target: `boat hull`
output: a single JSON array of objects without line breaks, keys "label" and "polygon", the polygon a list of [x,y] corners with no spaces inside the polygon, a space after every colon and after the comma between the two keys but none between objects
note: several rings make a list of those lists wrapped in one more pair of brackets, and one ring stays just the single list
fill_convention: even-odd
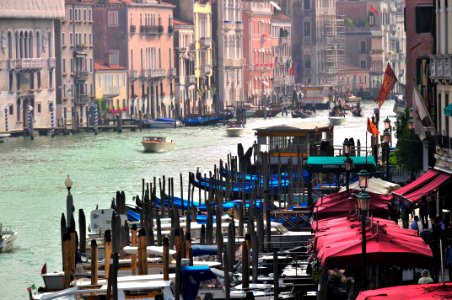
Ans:
[{"label": "boat hull", "polygon": [[245,129],[243,128],[227,128],[226,131],[228,137],[239,137],[243,135]]},{"label": "boat hull", "polygon": [[13,251],[14,247],[14,242],[16,239],[16,232],[11,230],[3,230],[2,233],[0,241],[0,253],[4,253]]},{"label": "boat hull", "polygon": [[330,116],[329,119],[330,125],[336,126],[337,125],[343,124],[345,120],[345,117],[341,116]]},{"label": "boat hull", "polygon": [[173,150],[175,149],[175,144],[170,142],[160,143],[150,143],[142,142],[142,144],[144,148],[144,152],[151,153],[160,153]]},{"label": "boat hull", "polygon": [[143,122],[144,127],[153,128],[172,128],[183,127],[183,123],[181,121],[175,120],[147,120]]}]

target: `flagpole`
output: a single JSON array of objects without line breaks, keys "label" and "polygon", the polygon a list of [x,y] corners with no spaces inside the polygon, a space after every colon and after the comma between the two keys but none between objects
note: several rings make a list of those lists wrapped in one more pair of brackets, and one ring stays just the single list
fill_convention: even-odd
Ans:
[{"label": "flagpole", "polygon": [[368,148],[368,133],[366,129],[366,150],[365,157],[366,155],[365,161],[365,165],[367,170],[367,162],[368,150],[367,146]]}]

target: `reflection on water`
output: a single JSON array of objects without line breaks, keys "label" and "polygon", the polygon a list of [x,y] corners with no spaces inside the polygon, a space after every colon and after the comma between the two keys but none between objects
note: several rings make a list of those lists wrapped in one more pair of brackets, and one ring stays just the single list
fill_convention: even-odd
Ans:
[{"label": "reflection on water", "polygon": [[[34,283],[38,286],[44,285],[39,275],[42,266],[46,261],[49,272],[62,270],[59,226],[62,213],[66,211],[66,189],[63,183],[69,173],[74,183],[72,191],[74,198],[77,218],[79,209],[84,208],[86,217],[95,206],[108,207],[117,190],[125,190],[127,201],[131,203],[132,195],[141,194],[141,178],[152,181],[153,177],[172,176],[175,181],[175,189],[179,190],[179,173],[186,179],[189,172],[194,172],[199,167],[202,173],[213,170],[214,164],[219,165],[220,159],[226,160],[228,153],[237,154],[237,143],[242,143],[246,150],[255,141],[253,128],[281,124],[292,124],[300,122],[328,122],[327,111],[317,111],[314,119],[294,119],[289,116],[281,116],[271,119],[247,119],[246,132],[242,137],[232,138],[227,137],[224,126],[192,127],[117,133],[109,132],[101,133],[96,136],[92,134],[82,134],[71,136],[42,137],[36,136],[32,142],[29,138],[10,138],[0,145],[0,222],[13,227],[19,232],[14,253],[0,254],[0,293],[3,299],[27,299],[26,287]],[[373,113],[374,103],[368,102],[363,105],[363,118],[348,117],[344,124],[335,128],[335,144],[339,146],[346,137],[353,137],[364,145],[366,133],[366,119]],[[177,147],[174,151],[163,153],[143,153],[141,142],[142,136],[151,133],[158,136],[165,136],[175,141]],[[382,106],[381,120],[395,115],[392,111],[393,102],[389,101]]]}]

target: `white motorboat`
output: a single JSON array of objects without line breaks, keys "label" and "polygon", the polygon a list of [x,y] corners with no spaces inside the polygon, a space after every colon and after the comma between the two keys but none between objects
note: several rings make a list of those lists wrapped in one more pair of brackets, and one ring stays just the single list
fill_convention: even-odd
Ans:
[{"label": "white motorboat", "polygon": [[169,151],[175,149],[175,143],[171,140],[166,139],[165,137],[149,136],[144,136],[141,142],[144,148],[144,152],[164,152]]},{"label": "white motorboat", "polygon": [[0,133],[0,143],[2,143],[6,138],[11,136],[11,134],[7,133]]},{"label": "white motorboat", "polygon": [[5,252],[11,252],[14,248],[14,242],[16,239],[17,234],[15,230],[9,229],[4,229],[3,230],[2,225],[0,222],[0,253]]},{"label": "white motorboat", "polygon": [[233,121],[226,123],[226,132],[228,137],[238,137],[242,136],[245,131],[245,125],[243,122],[237,121]]},{"label": "white motorboat", "polygon": [[341,125],[345,120],[345,116],[331,116],[330,115],[329,120],[330,125],[334,126]]}]

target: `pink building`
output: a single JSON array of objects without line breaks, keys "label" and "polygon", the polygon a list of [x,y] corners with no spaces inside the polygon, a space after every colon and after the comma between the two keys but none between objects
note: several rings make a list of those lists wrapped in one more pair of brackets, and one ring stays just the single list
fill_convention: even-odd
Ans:
[{"label": "pink building", "polygon": [[271,20],[273,13],[273,6],[267,1],[256,0],[254,1],[246,1],[242,2],[243,38],[243,55],[246,63],[244,71],[244,92],[247,102],[257,105],[269,103],[262,102],[263,99],[268,100],[272,93],[272,82],[273,70],[275,59],[275,55],[273,51],[274,42],[271,36]]},{"label": "pink building", "polygon": [[130,107],[130,115],[137,116],[140,112],[146,117],[154,118],[159,117],[173,117],[175,113],[174,79],[176,74],[174,60],[173,31],[173,15],[174,5],[157,0],[105,0],[96,5],[94,9],[94,21],[95,48],[94,55],[97,60],[103,60],[107,54],[110,58],[110,63],[124,66],[128,69],[129,91],[127,107]]}]

